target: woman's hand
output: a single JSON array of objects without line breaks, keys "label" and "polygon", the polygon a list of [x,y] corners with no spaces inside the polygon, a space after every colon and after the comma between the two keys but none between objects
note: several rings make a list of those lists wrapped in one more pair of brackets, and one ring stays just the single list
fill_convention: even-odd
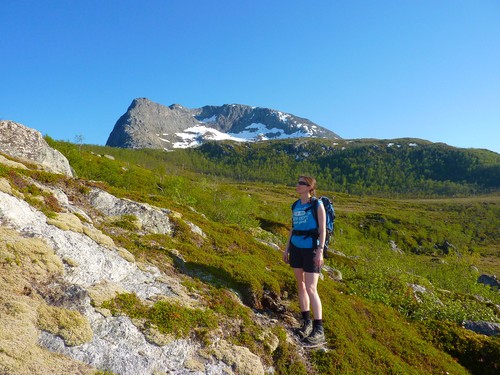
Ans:
[{"label": "woman's hand", "polygon": [[323,254],[323,248],[319,247],[318,247],[315,252],[314,261],[316,267],[322,267],[324,263]]},{"label": "woman's hand", "polygon": [[282,255],[283,260],[285,263],[289,263],[289,252],[288,248],[286,249],[285,250]]}]

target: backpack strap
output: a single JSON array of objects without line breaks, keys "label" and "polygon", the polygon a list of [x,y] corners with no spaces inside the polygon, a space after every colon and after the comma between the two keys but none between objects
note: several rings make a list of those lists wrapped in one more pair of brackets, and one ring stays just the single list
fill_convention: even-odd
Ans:
[{"label": "backpack strap", "polygon": [[292,210],[292,212],[298,203],[299,203],[300,199],[297,200],[293,203],[291,208]]},{"label": "backpack strap", "polygon": [[315,218],[317,229],[319,230],[318,211],[318,203],[319,205],[318,198],[314,197],[311,197],[311,201],[312,213],[314,220]]}]

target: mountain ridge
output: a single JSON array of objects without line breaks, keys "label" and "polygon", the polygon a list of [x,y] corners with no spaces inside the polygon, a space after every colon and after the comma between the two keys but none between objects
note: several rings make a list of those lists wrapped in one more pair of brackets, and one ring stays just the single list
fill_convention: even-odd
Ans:
[{"label": "mountain ridge", "polygon": [[337,134],[308,120],[289,113],[267,108],[256,107],[240,104],[225,104],[221,106],[208,105],[200,108],[191,109],[178,104],[173,104],[168,107],[145,98],[135,98],[125,113],[118,119],[106,142],[107,146],[127,148],[158,148],[165,149],[184,148],[197,146],[209,140],[218,140],[229,139],[242,142],[247,141],[304,137],[311,137],[341,139]]}]

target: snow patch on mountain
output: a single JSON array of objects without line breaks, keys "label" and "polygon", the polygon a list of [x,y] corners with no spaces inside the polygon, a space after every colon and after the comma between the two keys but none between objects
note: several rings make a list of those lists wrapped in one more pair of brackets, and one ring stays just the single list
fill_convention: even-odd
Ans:
[{"label": "snow patch on mountain", "polygon": [[[231,135],[226,133],[221,132],[215,129],[201,125],[186,129],[182,132],[175,133],[181,140],[173,144],[173,148],[188,148],[198,146],[204,142],[202,141],[211,140],[219,141],[224,140],[231,140],[241,142],[247,141],[247,139],[242,139]],[[166,142],[168,140],[162,139]]]},{"label": "snow patch on mountain", "polygon": [[238,133],[228,133],[231,135],[242,139],[246,141],[266,140],[271,139],[281,139],[303,137],[311,134],[311,130],[306,127],[300,126],[296,126],[299,130],[294,133],[290,134],[286,134],[283,129],[275,128],[268,128],[265,124],[259,123],[253,123],[248,125],[244,130]]},{"label": "snow patch on mountain", "polygon": [[288,122],[288,118],[292,117],[288,114],[286,114],[282,112],[277,111],[279,112],[276,112],[276,113],[280,120],[284,122]]},{"label": "snow patch on mountain", "polygon": [[[240,142],[250,142],[273,139],[283,139],[303,137],[312,135],[314,130],[314,126],[310,128],[301,124],[294,125],[297,131],[290,134],[286,134],[285,130],[277,128],[268,128],[265,124],[259,123],[252,123],[246,127],[243,131],[236,133],[224,133],[210,127],[199,125],[186,129],[182,132],[174,133],[180,140],[172,144],[174,148],[189,148],[199,146],[205,141],[211,140],[215,141],[230,140]],[[215,121],[215,116],[200,121],[200,123],[207,123]],[[161,140],[169,143],[168,139],[160,137]]]}]

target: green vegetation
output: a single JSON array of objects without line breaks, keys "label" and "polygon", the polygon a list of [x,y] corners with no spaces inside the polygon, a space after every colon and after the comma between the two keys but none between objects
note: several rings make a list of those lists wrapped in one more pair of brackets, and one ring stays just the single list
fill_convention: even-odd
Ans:
[{"label": "green vegetation", "polygon": [[[464,330],[461,325],[464,320],[500,322],[500,292],[476,282],[481,273],[500,274],[500,236],[499,155],[482,150],[456,150],[443,145],[432,145],[413,140],[401,140],[402,147],[389,147],[383,142],[357,142],[334,145],[327,140],[249,144],[208,144],[198,149],[167,152],[152,150],[126,150],[49,141],[52,145],[65,154],[81,180],[74,190],[83,193],[89,186],[98,185],[114,194],[176,211],[180,216],[173,216],[174,230],[172,236],[140,235],[134,232],[135,218],[127,216],[103,223],[101,229],[140,260],[151,262],[168,270],[173,267],[187,286],[203,296],[203,309],[192,309],[161,301],[149,307],[133,295],[120,295],[104,304],[111,311],[142,319],[164,332],[180,336],[195,335],[209,341],[209,330],[220,327],[230,341],[247,347],[275,368],[277,374],[325,373],[492,374],[499,371],[500,340]],[[298,315],[295,281],[289,267],[282,263],[280,252],[264,243],[272,243],[283,247],[289,227],[291,204],[295,198],[294,190],[288,185],[304,172],[318,176],[322,194],[334,196],[337,218],[333,248],[340,252],[326,259],[327,265],[342,272],[343,282],[335,282],[327,277],[320,284],[329,352],[311,351],[305,364],[286,338],[286,326],[280,308]],[[279,340],[278,348],[271,354],[260,338],[261,328],[252,321],[253,308],[279,321],[273,333]],[[203,229],[204,236],[193,233],[187,221]],[[52,184],[70,184],[70,179]],[[278,308],[269,303],[269,298],[277,302]]]},{"label": "green vegetation", "polygon": [[[113,185],[132,186],[143,181],[137,168],[144,167],[151,172],[150,186],[162,192],[168,187],[171,193],[182,192],[183,183],[179,181],[171,187],[169,176],[178,175],[187,176],[191,172],[207,176],[216,176],[228,178],[232,181],[248,182],[255,181],[289,185],[298,176],[305,172],[316,177],[323,189],[359,195],[368,195],[408,197],[467,196],[498,191],[500,187],[500,155],[487,150],[473,149],[460,149],[417,139],[379,140],[344,140],[300,139],[272,141],[255,143],[209,142],[196,149],[183,149],[167,152],[160,150],[134,150],[95,146],[77,147],[71,143],[58,142],[57,146],[70,160],[71,165],[84,177],[99,180],[105,179]],[[97,157],[92,167],[86,165],[81,153],[85,151],[92,151],[96,155],[111,155],[123,162],[121,174],[113,170],[114,163],[106,157]],[[54,147],[55,141],[47,139]],[[112,176],[105,176],[110,172]]]},{"label": "green vegetation", "polygon": [[148,325],[154,325],[162,334],[172,334],[176,337],[185,337],[189,334],[191,330],[198,330],[212,329],[216,327],[216,321],[213,312],[209,310],[189,309],[184,307],[177,303],[171,303],[164,301],[157,302],[151,307],[145,306],[135,294],[121,294],[112,300],[103,303],[102,307],[110,309],[113,314],[120,312],[124,313],[132,318],[139,318],[146,319]]}]

